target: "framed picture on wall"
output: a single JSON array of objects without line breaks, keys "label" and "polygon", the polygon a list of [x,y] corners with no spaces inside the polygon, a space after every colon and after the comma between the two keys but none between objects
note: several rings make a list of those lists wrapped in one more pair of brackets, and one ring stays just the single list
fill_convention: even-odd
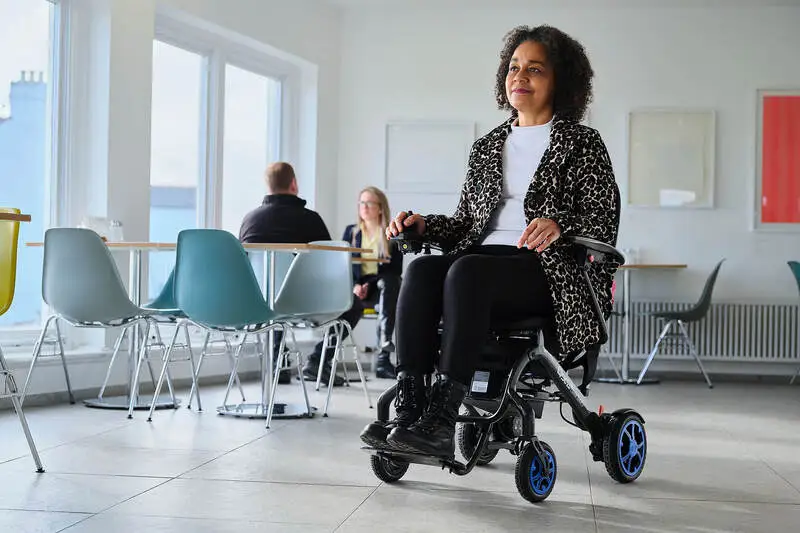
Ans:
[{"label": "framed picture on wall", "polygon": [[772,231],[800,231],[800,90],[758,90],[757,119],[756,166],[754,214],[754,229]]},{"label": "framed picture on wall", "polygon": [[710,110],[672,109],[643,109],[630,112],[628,126],[628,205],[661,208],[710,208],[714,206],[715,142],[715,112]]}]

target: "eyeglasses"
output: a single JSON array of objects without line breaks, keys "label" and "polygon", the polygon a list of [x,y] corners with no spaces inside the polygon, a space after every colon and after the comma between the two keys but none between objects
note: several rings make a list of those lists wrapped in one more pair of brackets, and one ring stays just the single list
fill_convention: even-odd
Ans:
[{"label": "eyeglasses", "polygon": [[380,205],[380,203],[379,202],[365,201],[359,201],[358,204],[361,205],[365,206],[369,208],[376,207]]}]

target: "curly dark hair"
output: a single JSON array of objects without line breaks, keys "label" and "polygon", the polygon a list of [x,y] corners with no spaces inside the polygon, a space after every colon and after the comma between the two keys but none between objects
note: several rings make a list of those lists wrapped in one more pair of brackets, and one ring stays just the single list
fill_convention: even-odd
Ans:
[{"label": "curly dark hair", "polygon": [[512,111],[512,115],[518,114],[507,99],[505,83],[510,61],[516,48],[524,42],[533,41],[542,44],[546,51],[549,62],[553,65],[555,78],[554,115],[579,122],[583,118],[592,99],[592,79],[594,74],[584,48],[580,43],[557,28],[545,25],[535,27],[518,26],[506,34],[504,38],[505,44],[500,54],[500,62],[496,76],[495,96],[499,109]]}]

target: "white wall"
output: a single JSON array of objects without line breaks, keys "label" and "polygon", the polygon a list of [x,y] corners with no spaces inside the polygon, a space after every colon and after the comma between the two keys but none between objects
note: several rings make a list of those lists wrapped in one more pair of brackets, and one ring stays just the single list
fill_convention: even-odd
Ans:
[{"label": "white wall", "polygon": [[[516,7],[427,9],[347,8],[343,20],[339,157],[339,205],[346,207],[362,185],[383,185],[384,125],[389,119],[451,119],[476,121],[481,135],[505,118],[494,106],[493,83],[503,34],[516,25],[554,24],[580,40],[587,48],[596,76],[591,122],[601,133],[611,154],[622,193],[626,197],[626,115],[634,107],[706,107],[717,111],[716,208],[712,210],[649,210],[624,207],[619,246],[640,248],[644,260],[688,263],[688,272],[639,274],[634,277],[635,298],[695,300],[708,273],[719,257],[727,257],[715,298],[730,301],[796,301],[797,292],[785,261],[800,258],[800,233],[777,235],[749,231],[755,169],[756,93],[757,88],[800,87],[800,31],[800,7],[672,8],[557,8],[553,2],[540,2],[534,7]],[[350,220],[349,210],[341,209],[338,221],[340,228]],[[397,203],[392,211],[415,207]]]}]

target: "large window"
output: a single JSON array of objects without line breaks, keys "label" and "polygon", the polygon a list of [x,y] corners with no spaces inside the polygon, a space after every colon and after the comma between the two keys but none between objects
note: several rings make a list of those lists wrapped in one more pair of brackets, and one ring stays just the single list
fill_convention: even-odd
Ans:
[{"label": "large window", "polygon": [[279,100],[280,84],[273,79],[229,64],[225,69],[225,87],[224,126],[221,228],[238,235],[243,216],[258,205],[259,196],[266,191],[263,175],[268,162],[277,158],[278,121],[276,115],[280,109],[276,104]]},{"label": "large window", "polygon": [[0,0],[0,122],[0,204],[4,207],[16,207],[32,215],[32,223],[21,224],[21,237],[19,250],[15,300],[9,311],[0,318],[0,332],[6,345],[14,341],[14,331],[26,331],[38,329],[41,325],[42,307],[41,292],[42,250],[24,246],[25,241],[41,240],[50,218],[49,192],[51,179],[50,169],[52,118],[53,43],[55,33],[55,6],[44,0]]},{"label": "large window", "polygon": [[[274,59],[224,40],[170,24],[158,28],[153,50],[153,67],[150,202],[150,240],[154,242],[174,242],[180,230],[196,227],[211,227],[224,229],[238,236],[242,219],[247,212],[257,207],[266,191],[263,175],[267,164],[281,157],[281,118],[283,110],[282,75],[274,69]],[[153,299],[158,295],[174,266],[174,253],[152,252],[149,259],[148,298]]]},{"label": "large window", "polygon": [[[206,61],[202,55],[156,40],[153,49],[153,77],[151,133],[150,214],[150,242],[174,242],[180,230],[196,227],[198,220],[198,186],[201,173],[201,126],[203,85]],[[150,254],[148,292],[151,299],[157,296],[168,277],[174,263],[174,253],[159,252]]]}]

